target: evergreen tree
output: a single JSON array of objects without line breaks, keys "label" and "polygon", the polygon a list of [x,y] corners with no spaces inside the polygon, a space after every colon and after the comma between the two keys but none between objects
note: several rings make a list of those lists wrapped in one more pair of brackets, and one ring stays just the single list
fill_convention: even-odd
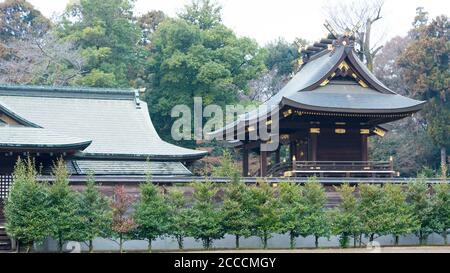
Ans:
[{"label": "evergreen tree", "polygon": [[271,238],[273,233],[278,231],[279,229],[280,212],[278,200],[274,196],[275,193],[273,189],[267,182],[263,181],[258,181],[257,185],[250,188],[251,197],[251,201],[250,205],[252,214],[251,219],[253,220],[252,229],[252,234],[256,236],[260,237],[263,244],[263,248],[267,249],[268,238]]},{"label": "evergreen tree", "polygon": [[248,81],[255,78],[265,69],[263,52],[255,41],[245,37],[237,37],[234,32],[221,23],[220,7],[208,1],[196,1],[189,6],[175,18],[167,19],[160,24],[152,36],[152,45],[146,67],[148,91],[145,96],[148,104],[153,106],[149,108],[154,123],[162,138],[172,142],[171,129],[172,122],[171,111],[175,105],[186,105],[193,107],[194,97],[202,97],[204,105],[215,103],[222,106],[238,102],[239,91],[249,92]]},{"label": "evergreen tree", "polygon": [[79,213],[78,202],[78,194],[73,191],[70,187],[68,178],[69,176],[66,164],[63,159],[59,159],[55,164],[52,171],[55,180],[53,184],[51,184],[49,191],[49,202],[50,206],[49,210],[52,215],[51,222],[52,229],[50,234],[58,243],[58,249],[61,253],[63,250],[63,246],[66,241],[84,241],[83,226],[85,225],[84,220]]},{"label": "evergreen tree", "polygon": [[444,182],[433,186],[434,192],[435,192],[432,198],[432,217],[431,224],[432,228],[436,233],[440,233],[444,239],[445,246],[448,242],[447,236],[450,225],[450,185]]},{"label": "evergreen tree", "polygon": [[388,227],[386,229],[385,235],[392,234],[395,240],[395,245],[398,245],[399,241],[399,236],[404,235],[411,233],[417,229],[418,223],[414,216],[412,212],[412,207],[406,202],[407,194],[401,189],[403,188],[399,185],[388,184],[384,186],[384,214],[386,218]]},{"label": "evergreen tree", "polygon": [[193,183],[192,186],[194,188],[193,199],[193,205],[191,213],[191,234],[195,239],[202,240],[204,248],[209,249],[212,247],[213,240],[222,238],[224,234],[221,224],[221,211],[218,207],[214,199],[218,191],[214,184],[209,181]]},{"label": "evergreen tree", "polygon": [[299,236],[307,232],[306,224],[304,219],[306,211],[305,202],[302,195],[303,194],[302,189],[299,185],[289,182],[280,183],[280,226],[281,224],[280,231],[289,233],[290,241],[290,248],[293,249],[295,248],[295,239]]},{"label": "evergreen tree", "polygon": [[89,173],[87,181],[86,188],[82,194],[80,194],[78,203],[79,209],[78,213],[79,213],[82,219],[83,223],[82,229],[84,233],[84,239],[88,241],[89,252],[93,252],[93,240],[98,237],[102,237],[105,238],[111,235],[112,213],[110,207],[109,200],[101,194],[95,184],[95,177],[93,173]]},{"label": "evergreen tree", "polygon": [[145,51],[139,44],[141,37],[141,32],[135,21],[133,14],[134,0],[113,0],[109,1],[97,0],[82,0],[71,2],[67,7],[65,12],[55,28],[63,40],[72,42],[81,48],[82,54],[87,60],[86,70],[82,77],[72,84],[85,86],[104,87],[139,87],[139,79],[142,74],[141,68],[146,57]]},{"label": "evergreen tree", "polygon": [[340,243],[342,247],[347,247],[350,237],[353,237],[353,246],[356,247],[357,243],[361,233],[362,228],[361,221],[361,217],[359,209],[359,202],[355,195],[355,187],[352,187],[348,184],[344,184],[339,187],[335,187],[335,190],[339,193],[341,197],[341,201],[337,209],[332,212],[332,229],[334,234],[338,235],[340,239]]},{"label": "evergreen tree", "polygon": [[167,200],[169,207],[169,235],[173,236],[177,241],[179,249],[183,249],[183,244],[184,238],[190,235],[191,217],[191,209],[186,206],[186,200],[182,191],[176,189],[169,192],[168,200]]},{"label": "evergreen tree", "polygon": [[231,153],[227,150],[223,149],[223,154],[220,160],[220,166],[213,169],[213,176],[218,177],[226,177],[231,179],[238,178],[240,175],[239,169],[237,165],[233,159]]},{"label": "evergreen tree", "polygon": [[27,252],[29,252],[34,243],[38,243],[43,241],[50,235],[52,226],[51,223],[53,216],[49,211],[48,194],[48,188],[36,181],[36,171],[34,162],[29,157],[26,161],[19,158],[14,169],[13,178],[14,182],[12,186],[5,206],[6,228],[6,232],[10,237],[15,239],[20,243],[26,245]]},{"label": "evergreen tree", "polygon": [[450,146],[450,130],[448,124],[450,124],[450,82],[449,84],[450,73],[449,60],[450,48],[448,44],[450,37],[448,17],[444,15],[439,16],[428,23],[427,13],[421,9],[417,9],[417,15],[415,19],[414,26],[410,33],[413,40],[399,58],[397,62],[401,69],[401,75],[408,90],[413,96],[420,99],[427,100],[427,104],[422,112],[426,120],[428,133],[436,145],[440,148],[442,177],[446,177],[447,167],[447,150]]},{"label": "evergreen tree", "polygon": [[418,177],[418,178],[408,183],[407,199],[412,207],[412,212],[418,221],[418,225],[415,231],[416,235],[419,237],[420,245],[426,243],[428,236],[432,231],[432,206],[429,188],[425,181],[424,177]]},{"label": "evergreen tree", "polygon": [[330,226],[329,216],[325,209],[325,207],[327,200],[326,193],[324,187],[319,183],[317,181],[315,177],[311,177],[313,178],[309,178],[304,188],[304,194],[306,214],[304,221],[307,223],[308,234],[315,236],[315,243],[316,249],[319,245],[319,237],[328,237],[331,231]]},{"label": "evergreen tree", "polygon": [[136,222],[136,231],[138,238],[147,240],[148,244],[148,252],[152,252],[152,241],[168,233],[170,212],[169,207],[164,198],[160,193],[157,186],[152,183],[149,175],[147,175],[147,183],[140,185],[141,194],[141,198],[135,206],[134,218]]},{"label": "evergreen tree", "polygon": [[360,204],[359,209],[361,217],[362,229],[363,233],[368,236],[370,242],[374,241],[376,235],[380,235],[385,234],[388,228],[388,219],[385,211],[385,207],[384,203],[385,199],[383,189],[379,185],[363,184],[359,186],[360,200]]},{"label": "evergreen tree", "polygon": [[235,236],[235,244],[237,250],[240,246],[240,238],[250,236],[251,232],[250,228],[252,223],[250,211],[251,210],[249,198],[249,192],[247,187],[240,179],[238,172],[234,172],[232,180],[227,186],[225,190],[225,195],[222,207],[222,226],[226,234],[231,234]]}]

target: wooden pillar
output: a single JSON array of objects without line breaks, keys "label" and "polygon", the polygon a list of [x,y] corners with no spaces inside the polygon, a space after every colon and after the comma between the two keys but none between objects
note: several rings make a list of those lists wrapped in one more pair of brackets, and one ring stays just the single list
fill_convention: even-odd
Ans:
[{"label": "wooden pillar", "polygon": [[362,140],[361,142],[362,146],[361,148],[362,158],[361,156],[362,161],[369,161],[368,154],[368,135],[366,134],[362,134],[361,136]]},{"label": "wooden pillar", "polygon": [[280,153],[281,145],[280,143],[276,151],[275,152],[275,164],[279,164],[281,162]]},{"label": "wooden pillar", "polygon": [[262,177],[266,177],[267,175],[267,151],[260,151],[260,176]]},{"label": "wooden pillar", "polygon": [[317,133],[310,133],[310,160],[313,161],[317,161]]},{"label": "wooden pillar", "polygon": [[245,143],[242,149],[242,172],[243,170],[242,176],[244,177],[248,177],[249,175],[249,150],[246,144]]},{"label": "wooden pillar", "polygon": [[293,139],[291,139],[290,142],[289,150],[290,152],[290,156],[289,161],[292,161],[294,157],[297,153],[296,152],[296,141]]}]

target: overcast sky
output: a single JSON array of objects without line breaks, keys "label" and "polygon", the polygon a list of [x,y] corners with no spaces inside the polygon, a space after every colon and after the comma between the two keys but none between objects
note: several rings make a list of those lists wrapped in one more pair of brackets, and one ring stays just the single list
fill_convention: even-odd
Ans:
[{"label": "overcast sky", "polygon": [[[282,37],[289,41],[293,41],[297,36],[311,41],[315,41],[325,36],[327,32],[323,26],[325,19],[323,8],[338,1],[353,1],[351,0],[215,0],[223,6],[223,15],[224,23],[235,31],[239,36],[248,36],[255,39],[262,45],[277,38]],[[385,4],[383,16],[384,20],[377,25],[376,32],[382,43],[391,38],[398,35],[405,35],[411,27],[411,23],[414,17],[416,7],[422,6],[429,12],[431,17],[443,14],[450,15],[450,0],[385,0]],[[176,15],[191,0],[137,0],[135,9],[137,13],[144,13],[151,10],[161,10],[172,16]],[[62,12],[69,0],[27,0],[48,17]]]}]

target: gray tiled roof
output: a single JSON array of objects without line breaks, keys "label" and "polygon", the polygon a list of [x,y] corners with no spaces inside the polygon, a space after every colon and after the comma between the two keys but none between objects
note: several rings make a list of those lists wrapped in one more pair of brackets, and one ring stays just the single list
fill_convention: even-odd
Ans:
[{"label": "gray tiled roof", "polygon": [[139,175],[149,173],[154,176],[163,175],[191,175],[191,172],[179,162],[157,162],[135,161],[129,161],[83,160],[73,160],[71,163],[75,174],[86,175],[93,171],[97,175]]},{"label": "gray tiled roof", "polygon": [[84,150],[81,156],[111,156],[119,158],[138,157],[159,160],[178,160],[197,159],[203,157],[207,152],[188,149],[167,143],[159,137],[150,119],[147,105],[135,99],[135,91],[131,90],[77,89],[34,87],[22,87],[0,86],[0,103],[21,117],[44,128],[63,135],[92,140],[92,144]]},{"label": "gray tiled roof", "polygon": [[32,149],[37,148],[62,148],[79,147],[83,148],[88,146],[91,142],[90,140],[59,134],[46,129],[26,127],[17,127],[5,126],[0,128],[0,148],[28,148]]},{"label": "gray tiled roof", "polygon": [[403,112],[408,108],[413,108],[417,106],[417,101],[397,94],[383,94],[369,88],[364,88],[357,83],[337,84],[330,82],[327,86],[320,87],[313,91],[307,91],[299,92],[286,98],[284,102],[289,105],[307,110],[318,110],[340,112],[356,112],[360,111],[364,113],[381,113],[385,112],[394,113],[398,111]]}]

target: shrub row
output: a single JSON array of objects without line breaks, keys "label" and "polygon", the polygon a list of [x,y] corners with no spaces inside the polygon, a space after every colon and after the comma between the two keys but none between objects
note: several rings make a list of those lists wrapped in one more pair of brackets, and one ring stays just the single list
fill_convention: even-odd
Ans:
[{"label": "shrub row", "polygon": [[204,248],[211,248],[214,240],[223,238],[225,234],[235,235],[236,249],[242,237],[259,236],[265,249],[272,234],[287,233],[290,237],[290,247],[294,249],[297,236],[314,236],[316,248],[321,237],[338,236],[342,247],[350,245],[361,246],[363,235],[373,241],[377,236],[392,235],[397,243],[401,235],[415,233],[423,244],[428,235],[434,232],[441,233],[447,244],[447,234],[450,224],[450,186],[445,183],[435,185],[432,189],[421,179],[414,180],[405,187],[389,184],[382,186],[363,184],[356,188],[346,184],[335,189],[341,196],[341,202],[335,209],[326,208],[327,199],[325,188],[312,177],[303,186],[287,182],[274,185],[261,181],[255,185],[245,185],[229,163],[224,161],[227,170],[219,169],[220,174],[230,176],[232,181],[222,188],[208,181],[193,183],[193,196],[188,196],[174,187],[163,193],[160,188],[151,183],[151,177],[142,185],[140,198],[134,202],[123,186],[115,186],[113,198],[107,198],[100,193],[95,184],[95,177],[91,175],[84,191],[79,193],[71,189],[68,182],[68,174],[63,161],[57,161],[53,171],[55,182],[51,184],[37,183],[34,163],[30,159],[17,162],[14,174],[14,182],[5,208],[6,226],[9,235],[28,247],[49,237],[56,239],[61,252],[65,242],[72,241],[86,242],[93,252],[93,239],[99,237],[116,239],[122,252],[124,241],[128,239],[147,240],[149,252],[155,239],[169,236],[177,239],[179,249],[183,249],[183,239],[188,236],[202,241]]}]

